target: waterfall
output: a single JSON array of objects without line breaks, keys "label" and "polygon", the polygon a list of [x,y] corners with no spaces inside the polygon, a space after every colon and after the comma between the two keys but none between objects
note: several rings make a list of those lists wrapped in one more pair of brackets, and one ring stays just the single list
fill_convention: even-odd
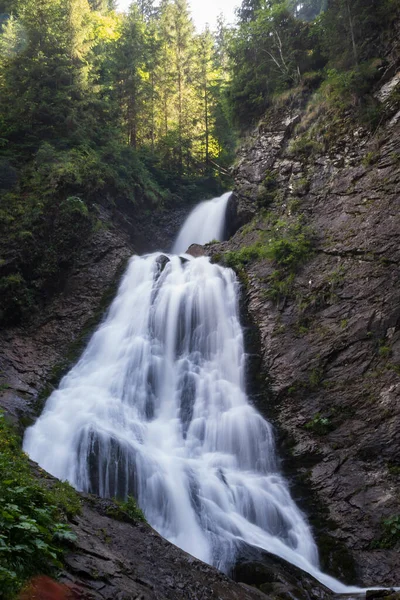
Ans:
[{"label": "waterfall", "polygon": [[180,232],[173,246],[172,251],[175,255],[185,252],[192,243],[204,244],[213,240],[223,240],[225,221],[225,215],[228,202],[231,195],[231,191],[218,198],[200,203],[190,214]]},{"label": "waterfall", "polygon": [[[348,588],[319,571],[317,549],[307,522],[291,497],[287,484],[277,468],[272,427],[249,402],[245,392],[243,335],[238,316],[238,284],[233,271],[211,263],[207,257],[194,258],[156,253],[131,259],[116,296],[104,320],[92,337],[82,356],[49,398],[41,416],[25,435],[24,448],[44,469],[63,480],[68,479],[77,489],[113,497],[135,495],[150,524],[166,538],[191,554],[226,571],[233,565],[237,551],[244,542],[276,554],[304,569],[337,592],[347,592]],[[191,241],[207,241],[205,229],[199,221],[206,205],[202,204],[190,216],[174,246],[184,251]],[[208,205],[214,213],[210,237],[221,236],[228,194]]]}]

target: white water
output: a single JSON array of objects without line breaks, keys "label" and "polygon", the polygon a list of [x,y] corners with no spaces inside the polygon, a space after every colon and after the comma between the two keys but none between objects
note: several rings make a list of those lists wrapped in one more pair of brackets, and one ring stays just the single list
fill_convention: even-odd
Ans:
[{"label": "white water", "polygon": [[185,252],[192,243],[204,244],[212,240],[221,240],[223,236],[225,221],[225,214],[228,202],[232,192],[227,192],[219,198],[202,202],[191,212],[180,232],[173,246],[172,251],[175,255]]},{"label": "white water", "polygon": [[[238,285],[233,271],[212,264],[205,257],[184,261],[172,255],[163,270],[158,254],[132,258],[106,319],[93,336],[82,356],[48,400],[42,415],[25,434],[24,449],[45,469],[62,480],[68,479],[76,488],[109,496],[135,495],[150,524],[169,540],[193,555],[226,571],[234,561],[236,551],[243,541],[276,554],[307,571],[336,592],[356,592],[319,571],[317,549],[305,519],[291,498],[287,485],[277,469],[272,428],[249,403],[245,393],[243,336],[237,309]],[[177,241],[184,250],[191,242],[182,234]],[[192,217],[198,209],[189,218],[184,227],[193,227]],[[221,214],[218,232],[222,231],[224,218]],[[219,202],[227,207],[225,194]]]}]

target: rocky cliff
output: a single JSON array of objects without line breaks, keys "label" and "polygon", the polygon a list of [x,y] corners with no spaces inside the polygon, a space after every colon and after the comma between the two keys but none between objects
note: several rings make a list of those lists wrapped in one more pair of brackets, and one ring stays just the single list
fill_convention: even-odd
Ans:
[{"label": "rocky cliff", "polygon": [[333,130],[323,107],[313,106],[303,97],[270,112],[240,150],[235,172],[236,188],[230,208],[230,228],[238,232],[228,241],[209,250],[215,259],[236,268],[242,279],[245,304],[258,333],[263,375],[258,389],[269,393],[257,405],[274,420],[284,467],[293,484],[293,491],[307,514],[318,538],[324,568],[347,580],[368,585],[398,585],[400,569],[400,215],[400,110],[394,91],[400,76],[392,73],[381,82],[376,94],[385,105],[379,126],[371,133],[345,117]]},{"label": "rocky cliff", "polygon": [[[270,598],[280,598],[284,592],[306,600],[332,598],[331,592],[308,575],[296,568],[265,554],[261,557],[245,554],[234,576],[243,583],[236,583],[215,569],[195,559],[165,540],[148,525],[122,512],[115,502],[81,494],[80,499],[82,507],[79,513],[69,517],[71,530],[76,534],[76,540],[67,550],[63,569],[58,575],[58,580],[67,586],[71,598],[92,600],[131,599],[200,599],[253,600],[265,598],[265,594],[249,585],[254,583],[253,574],[256,570],[258,587],[267,591]],[[147,238],[122,215],[100,214],[105,226],[88,240],[65,279],[64,286],[39,315],[34,315],[29,323],[0,332],[0,407],[10,416],[21,431],[39,414],[47,397],[81,352],[83,347],[113,298],[121,274],[132,253],[167,248],[184,218],[187,211],[180,209],[148,225]],[[34,477],[44,486],[52,486],[55,480],[31,462]]]}]

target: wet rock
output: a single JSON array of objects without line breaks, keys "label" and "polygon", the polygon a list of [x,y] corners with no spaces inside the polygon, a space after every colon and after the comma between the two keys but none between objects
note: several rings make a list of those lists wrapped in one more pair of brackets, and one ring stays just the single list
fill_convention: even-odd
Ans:
[{"label": "wet rock", "polygon": [[334,593],[307,573],[284,560],[270,553],[248,546],[240,552],[232,574],[234,580],[257,586],[263,592],[271,599],[282,600],[330,600],[334,597]]},{"label": "wet rock", "polygon": [[376,590],[367,590],[365,596],[366,600],[377,600],[383,598],[387,600],[400,600],[400,592],[393,589],[380,589]]},{"label": "wet rock", "polygon": [[170,260],[166,255],[161,255],[157,258],[156,262],[158,266],[159,272],[161,274]]},{"label": "wet rock", "polygon": [[208,255],[207,254],[206,250],[203,245],[196,244],[192,244],[185,253],[188,254],[194,257],[195,258]]},{"label": "wet rock", "polygon": [[[274,117],[262,122],[243,146],[239,149],[237,161],[232,173],[236,183],[230,207],[228,204],[228,216],[227,223],[231,234],[248,221],[256,214],[258,206],[256,201],[259,194],[261,185],[281,154],[287,143],[289,137],[300,118],[299,111],[292,111],[288,109],[278,110]],[[250,154],[252,158],[248,160]]]},{"label": "wet rock", "polygon": [[[257,378],[266,394],[253,394],[260,410],[273,421],[277,429],[278,451],[283,457],[283,467],[293,483],[294,496],[308,516],[319,544],[322,567],[348,583],[375,586],[399,585],[400,557],[396,547],[379,549],[384,520],[400,513],[399,483],[400,427],[400,238],[400,123],[387,122],[380,130],[378,147],[362,128],[348,132],[330,149],[310,159],[289,155],[290,130],[282,137],[270,133],[278,130],[279,115],[260,132],[254,132],[247,145],[242,147],[236,168],[235,209],[244,224],[254,219],[253,224],[240,230],[227,242],[214,246],[212,250],[215,256],[256,243],[266,225],[258,211],[257,187],[260,182],[260,164],[278,183],[278,195],[268,207],[269,214],[290,223],[297,223],[299,218],[314,232],[314,254],[298,271],[289,293],[279,302],[268,301],[269,280],[276,266],[267,260],[253,261],[246,266],[244,297],[250,320],[259,331],[259,347],[247,346],[252,355],[258,354],[263,361]],[[267,130],[270,143],[266,143]]]},{"label": "wet rock", "polygon": [[60,581],[70,585],[85,598],[93,600],[107,600],[139,598],[143,600],[216,600],[259,600],[265,596],[258,591],[236,583],[212,567],[201,562],[169,543],[154,531],[149,525],[131,520],[121,521],[111,517],[112,501],[98,499],[94,496],[84,495],[82,514],[76,517],[71,525],[77,536],[77,541],[65,557],[65,570],[61,573]]},{"label": "wet rock", "polygon": [[399,86],[400,82],[400,71],[398,71],[392,78],[381,87],[375,95],[376,98],[382,103],[386,102],[389,98],[393,91]]}]

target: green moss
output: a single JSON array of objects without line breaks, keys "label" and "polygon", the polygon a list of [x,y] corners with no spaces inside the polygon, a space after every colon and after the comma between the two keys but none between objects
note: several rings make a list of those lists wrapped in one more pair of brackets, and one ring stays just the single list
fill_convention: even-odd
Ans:
[{"label": "green moss", "polygon": [[268,224],[268,229],[259,233],[259,240],[249,246],[245,246],[237,251],[232,251],[224,253],[224,263],[238,272],[247,265],[255,261],[265,260],[277,267],[268,278],[265,293],[267,298],[277,302],[291,294],[297,269],[312,255],[312,232],[310,228],[304,226],[301,219],[291,222],[275,218],[268,214],[265,218]]},{"label": "green moss", "polygon": [[396,373],[399,377],[400,375],[400,365],[396,365],[396,364],[389,363],[387,366],[387,369],[392,371]]},{"label": "green moss", "polygon": [[211,262],[214,263],[220,263],[223,258],[223,254],[219,252],[214,254],[213,254],[211,258]]},{"label": "green moss", "polygon": [[262,209],[268,207],[276,199],[278,191],[277,190],[278,185],[277,181],[276,176],[273,172],[267,171],[263,181],[258,190],[257,201],[258,207]]},{"label": "green moss", "polygon": [[379,156],[379,155],[377,152],[371,151],[369,152],[368,152],[362,160],[362,164],[365,166],[369,166],[373,164],[378,160]]},{"label": "green moss", "polygon": [[310,373],[309,376],[309,387],[312,389],[316,389],[319,387],[323,380],[323,369],[319,368],[313,368]]},{"label": "green moss", "polygon": [[310,158],[322,152],[323,148],[322,144],[313,139],[310,139],[307,134],[305,134],[294,139],[289,145],[288,152],[291,156],[306,159]]},{"label": "green moss", "polygon": [[389,473],[393,476],[400,476],[400,464],[388,463],[388,469]]},{"label": "green moss", "polygon": [[383,358],[388,358],[390,357],[392,352],[390,347],[385,345],[381,345],[378,350],[378,354]]},{"label": "green moss", "polygon": [[57,506],[61,513],[69,518],[71,518],[81,513],[82,505],[81,498],[74,488],[66,481],[53,482],[49,492],[49,496],[52,500],[55,506]]},{"label": "green moss", "polygon": [[391,549],[396,547],[400,542],[400,515],[393,515],[388,518],[383,520],[381,524],[382,531],[382,535],[378,540],[374,540],[371,545],[371,548],[387,549]]}]

